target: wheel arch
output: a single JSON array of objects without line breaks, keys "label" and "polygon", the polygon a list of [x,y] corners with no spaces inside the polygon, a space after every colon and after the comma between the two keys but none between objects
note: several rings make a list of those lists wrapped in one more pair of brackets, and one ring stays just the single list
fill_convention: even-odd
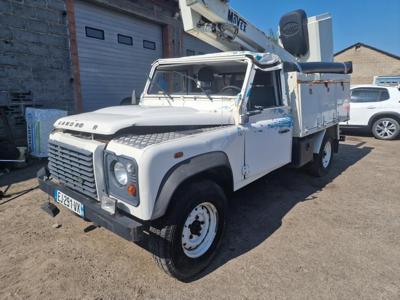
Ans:
[{"label": "wheel arch", "polygon": [[316,133],[312,136],[313,144],[313,153],[316,154],[320,152],[321,146],[326,133],[326,129],[325,129]]},{"label": "wheel arch", "polygon": [[400,123],[400,113],[395,112],[391,111],[383,111],[385,112],[380,112],[375,114],[372,116],[371,117],[368,123],[368,127],[372,130],[372,127],[375,122],[376,121],[380,118],[388,117],[393,118],[398,122]]},{"label": "wheel arch", "polygon": [[219,152],[212,152],[199,155],[185,160],[172,167],[165,175],[160,185],[154,207],[151,219],[156,219],[162,217],[170,206],[172,197],[175,193],[182,185],[192,181],[203,179],[208,179],[213,181],[220,185],[226,194],[227,194],[233,191],[233,176],[231,167],[227,155],[223,152],[217,151]]},{"label": "wheel arch", "polygon": [[320,152],[321,148],[323,142],[325,137],[327,136],[333,139],[334,142],[332,146],[334,147],[334,152],[337,153],[338,151],[338,144],[339,138],[338,125],[334,125],[334,126],[329,127],[316,133],[311,137],[313,141],[313,148],[314,146],[313,152],[314,154],[318,154]]}]

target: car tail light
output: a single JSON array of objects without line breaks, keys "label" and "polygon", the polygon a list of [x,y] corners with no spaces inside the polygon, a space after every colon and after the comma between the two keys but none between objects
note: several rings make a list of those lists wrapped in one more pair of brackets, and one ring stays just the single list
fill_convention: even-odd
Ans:
[{"label": "car tail light", "polygon": [[350,104],[348,100],[346,99],[343,104],[343,108],[348,114],[350,111]]}]

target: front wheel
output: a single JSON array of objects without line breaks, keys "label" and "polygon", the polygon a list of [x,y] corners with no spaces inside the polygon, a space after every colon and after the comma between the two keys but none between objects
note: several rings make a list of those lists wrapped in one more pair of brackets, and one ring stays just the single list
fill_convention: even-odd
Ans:
[{"label": "front wheel", "polygon": [[161,269],[171,276],[183,281],[189,281],[205,268],[206,268],[213,258],[219,247],[225,225],[226,198],[222,189],[216,183],[209,181],[194,182],[179,190],[173,198],[172,206],[166,216],[161,222],[159,233],[153,236],[150,241],[150,247],[156,262]]},{"label": "front wheel", "polygon": [[386,117],[385,118],[377,119],[379,120],[375,121],[372,127],[372,132],[375,137],[375,138],[383,140],[392,140],[399,136],[400,132],[400,126],[398,121],[392,118]]},{"label": "front wheel", "polygon": [[318,177],[321,177],[327,174],[331,166],[333,157],[333,141],[331,137],[325,136],[321,146],[320,152],[318,154],[314,154],[314,160],[309,164],[308,168],[311,175]]}]

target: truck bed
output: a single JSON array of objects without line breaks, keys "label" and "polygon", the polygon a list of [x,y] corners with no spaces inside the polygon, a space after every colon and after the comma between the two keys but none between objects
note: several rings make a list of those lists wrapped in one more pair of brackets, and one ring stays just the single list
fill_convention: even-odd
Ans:
[{"label": "truck bed", "polygon": [[293,133],[294,137],[304,137],[337,124],[340,122],[348,120],[349,116],[346,106],[350,98],[350,75],[340,74],[304,74],[296,72],[291,72],[287,74],[290,102],[294,118],[294,128]]}]

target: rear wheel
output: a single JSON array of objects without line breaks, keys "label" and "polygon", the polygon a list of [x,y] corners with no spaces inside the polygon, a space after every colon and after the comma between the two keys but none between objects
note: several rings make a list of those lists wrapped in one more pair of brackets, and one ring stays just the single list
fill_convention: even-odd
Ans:
[{"label": "rear wheel", "polygon": [[398,137],[400,132],[400,126],[398,121],[392,118],[386,117],[382,118],[375,121],[372,127],[372,132],[375,137],[375,138],[383,140],[392,140]]},{"label": "rear wheel", "polygon": [[206,268],[213,258],[220,244],[225,225],[226,198],[222,189],[215,183],[211,181],[201,181],[192,183],[178,191],[172,200],[173,204],[167,215],[161,222],[159,233],[150,239],[150,245],[156,262],[161,269],[171,276],[183,281],[189,281],[205,268]]},{"label": "rear wheel", "polygon": [[321,146],[320,152],[318,154],[314,154],[314,160],[310,163],[309,167],[309,171],[312,175],[317,177],[321,177],[327,174],[331,166],[333,157],[333,141],[331,137],[325,136]]}]

